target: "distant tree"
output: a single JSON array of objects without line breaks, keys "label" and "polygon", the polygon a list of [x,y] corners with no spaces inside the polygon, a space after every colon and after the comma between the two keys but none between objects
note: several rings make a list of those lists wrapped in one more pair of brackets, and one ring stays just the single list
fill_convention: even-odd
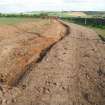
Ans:
[{"label": "distant tree", "polygon": [[40,17],[48,17],[48,13],[46,13],[42,12],[41,14],[40,12]]}]

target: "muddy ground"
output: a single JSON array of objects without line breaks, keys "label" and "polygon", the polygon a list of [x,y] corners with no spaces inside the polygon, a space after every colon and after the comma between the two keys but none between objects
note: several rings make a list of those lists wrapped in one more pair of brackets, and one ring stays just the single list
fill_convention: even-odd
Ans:
[{"label": "muddy ground", "polygon": [[43,58],[38,63],[34,63],[29,67],[27,72],[19,82],[20,83],[16,86],[8,89],[7,87],[0,88],[0,105],[105,105],[105,53],[104,55],[105,50],[105,46],[104,42],[101,41],[97,34],[97,33],[90,29],[88,29],[84,27],[70,23],[71,24],[65,23],[68,25],[69,33],[64,35],[66,36],[64,37],[51,47],[51,49],[47,50],[46,53]]}]

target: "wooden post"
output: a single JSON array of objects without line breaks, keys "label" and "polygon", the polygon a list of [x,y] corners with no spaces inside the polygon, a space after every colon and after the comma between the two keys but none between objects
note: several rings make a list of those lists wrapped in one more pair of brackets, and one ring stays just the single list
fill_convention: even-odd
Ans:
[{"label": "wooden post", "polygon": [[85,26],[87,23],[87,18],[85,18]]}]

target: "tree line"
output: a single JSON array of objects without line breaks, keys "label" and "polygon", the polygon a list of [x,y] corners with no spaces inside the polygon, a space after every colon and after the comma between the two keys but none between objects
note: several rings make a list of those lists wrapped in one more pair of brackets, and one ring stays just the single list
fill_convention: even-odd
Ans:
[{"label": "tree line", "polygon": [[34,14],[22,14],[24,13],[16,14],[6,14],[0,13],[0,17],[33,17],[37,18],[47,16],[49,15],[46,13]]}]

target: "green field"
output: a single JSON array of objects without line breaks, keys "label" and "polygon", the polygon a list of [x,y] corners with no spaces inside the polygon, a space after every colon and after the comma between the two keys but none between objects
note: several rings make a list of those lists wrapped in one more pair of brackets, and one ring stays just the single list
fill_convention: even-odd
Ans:
[{"label": "green field", "polygon": [[[0,25],[10,25],[19,23],[23,22],[36,21],[38,22],[42,20],[43,19],[38,18],[28,17],[0,17]],[[47,18],[46,20],[46,24],[48,24]],[[42,23],[43,23],[43,22],[42,21]]]},{"label": "green field", "polygon": [[91,28],[94,30],[105,39],[105,29],[95,28]]},{"label": "green field", "polygon": [[27,19],[23,18],[19,18],[13,17],[9,18],[5,17],[1,17],[0,20],[0,25],[7,24],[5,25],[9,24],[13,24],[25,21]]},{"label": "green field", "polygon": [[15,17],[8,17],[10,18],[6,17],[0,17],[0,25],[6,24],[7,25],[11,24],[15,24],[23,22],[29,20],[33,20],[33,18],[21,18],[17,17],[19,18]]}]

